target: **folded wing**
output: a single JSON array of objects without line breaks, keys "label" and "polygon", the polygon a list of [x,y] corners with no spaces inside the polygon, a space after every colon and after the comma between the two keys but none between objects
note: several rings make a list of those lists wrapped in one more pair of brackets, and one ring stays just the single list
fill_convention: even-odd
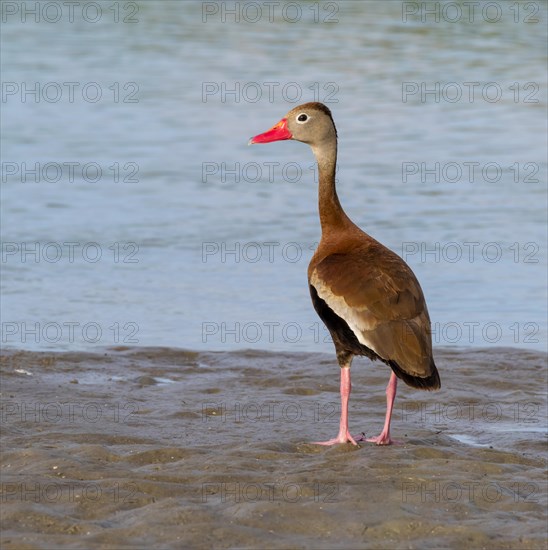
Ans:
[{"label": "folded wing", "polygon": [[[413,272],[399,256],[381,246],[382,252],[371,246],[356,253],[337,253],[327,256],[313,266],[310,273],[310,282],[317,294],[337,316],[344,320],[359,342],[371,350],[382,360],[390,365],[397,374],[409,384],[434,388],[439,386],[439,378],[433,361],[430,322],[425,300],[420,286]],[[408,378],[419,378],[413,384]]]}]

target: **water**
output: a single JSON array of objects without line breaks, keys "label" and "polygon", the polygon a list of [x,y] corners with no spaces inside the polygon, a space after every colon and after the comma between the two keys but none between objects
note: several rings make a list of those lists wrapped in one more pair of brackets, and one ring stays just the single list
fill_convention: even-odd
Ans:
[{"label": "water", "polygon": [[[546,516],[546,375],[545,353],[517,348],[437,350],[437,359],[444,367],[440,392],[421,392],[401,385],[393,413],[392,436],[399,444],[381,448],[371,443],[322,447],[309,442],[334,436],[338,429],[340,405],[334,354],[254,351],[199,352],[176,349],[120,346],[93,352],[5,351],[0,358],[2,381],[2,548],[220,548],[427,549],[450,548],[545,549]],[[350,402],[350,424],[353,435],[378,435],[384,420],[388,366],[358,358],[352,367],[353,390]]]},{"label": "water", "polygon": [[[422,21],[416,15],[403,22],[401,2],[300,2],[300,21],[291,24],[292,12],[279,12],[271,23],[265,13],[253,24],[251,11],[237,24],[230,15],[204,13],[205,3],[156,1],[130,3],[100,2],[102,19],[92,24],[76,9],[72,23],[63,2],[50,3],[62,13],[58,23],[53,10],[36,23],[34,15],[4,13],[1,44],[4,93],[2,100],[2,345],[33,350],[81,349],[120,344],[212,350],[248,348],[295,351],[332,351],[332,344],[311,306],[306,284],[306,267],[319,236],[313,156],[307,146],[293,142],[247,147],[249,137],[269,128],[297,103],[318,99],[332,108],[339,133],[339,194],[346,211],[361,227],[405,258],[417,274],[426,295],[433,324],[435,346],[516,346],[532,349],[546,349],[546,2],[537,2],[539,23],[530,22],[529,2],[498,2],[502,14],[496,22],[485,21],[481,8],[472,21]],[[22,177],[23,163],[31,170],[39,162],[39,174]],[[38,98],[21,90],[40,86]],[[421,82],[432,92],[421,97]],[[439,177],[422,169],[433,170],[439,162]],[[74,178],[65,163],[74,163]]]}]

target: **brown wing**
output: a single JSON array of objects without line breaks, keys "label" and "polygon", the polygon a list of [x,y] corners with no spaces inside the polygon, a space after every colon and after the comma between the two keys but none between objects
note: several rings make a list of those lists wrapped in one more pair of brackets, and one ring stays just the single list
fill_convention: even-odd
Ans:
[{"label": "brown wing", "polygon": [[375,241],[366,246],[341,253],[331,254],[310,266],[309,278],[319,297],[340,317],[344,319],[360,343],[371,349],[384,361],[400,369],[411,377],[426,378],[431,377],[436,369],[433,362],[429,315],[421,288],[413,272],[401,258]]}]

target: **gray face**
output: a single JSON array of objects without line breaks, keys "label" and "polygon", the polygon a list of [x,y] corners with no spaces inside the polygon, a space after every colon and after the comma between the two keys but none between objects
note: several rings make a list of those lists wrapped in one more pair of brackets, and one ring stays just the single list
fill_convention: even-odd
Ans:
[{"label": "gray face", "polygon": [[322,105],[320,107],[313,103],[309,103],[297,107],[293,109],[286,115],[287,127],[291,133],[294,139],[308,144],[313,146],[327,141],[336,140],[337,135],[336,130],[328,109]]}]

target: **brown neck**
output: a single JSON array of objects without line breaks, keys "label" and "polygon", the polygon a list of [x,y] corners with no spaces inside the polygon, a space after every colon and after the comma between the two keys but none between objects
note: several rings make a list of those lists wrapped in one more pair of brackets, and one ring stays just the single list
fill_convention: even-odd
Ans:
[{"label": "brown neck", "polygon": [[319,213],[322,232],[323,234],[331,228],[344,226],[351,222],[343,210],[338,198],[336,190],[335,178],[337,154],[337,146],[336,139],[312,148],[318,164],[319,176]]}]

